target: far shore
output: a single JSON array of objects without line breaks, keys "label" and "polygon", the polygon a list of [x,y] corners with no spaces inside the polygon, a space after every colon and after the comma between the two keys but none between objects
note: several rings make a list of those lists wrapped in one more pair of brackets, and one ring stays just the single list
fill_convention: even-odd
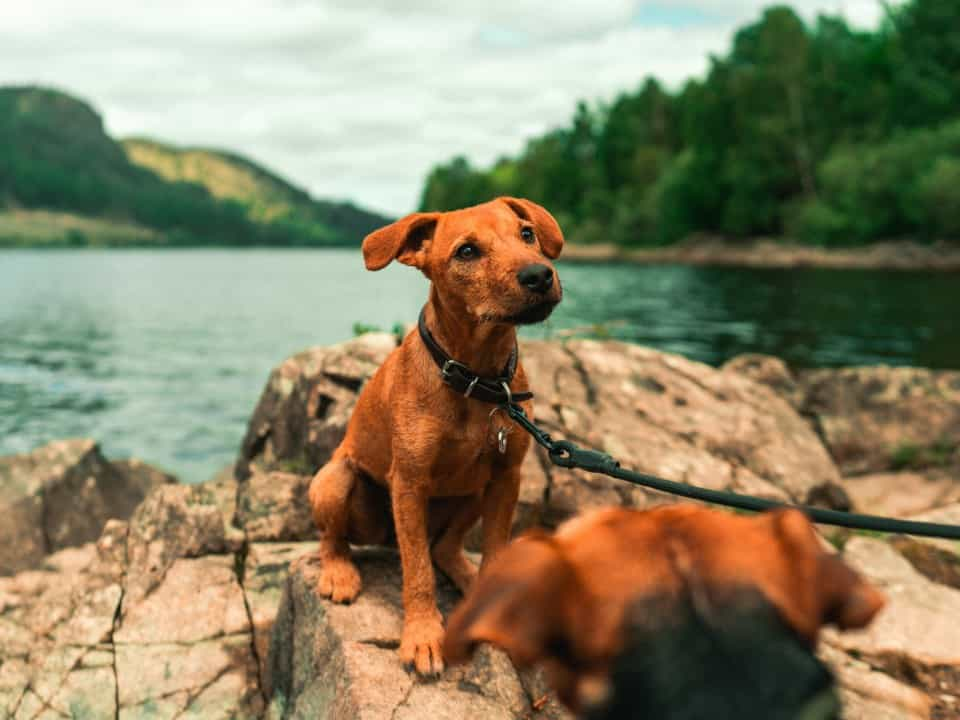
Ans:
[{"label": "far shore", "polygon": [[835,269],[914,270],[960,272],[960,245],[941,243],[926,245],[905,241],[885,241],[861,247],[829,249],[804,245],[793,242],[762,239],[744,243],[736,243],[714,238],[696,237],[673,246],[656,248],[625,248],[610,244],[582,245],[568,243],[563,250],[563,259],[576,262],[626,262],[638,264],[667,264],[767,268],[824,268]]},{"label": "far shore", "polygon": [[[740,243],[702,234],[668,247],[646,248],[631,248],[608,244],[582,245],[568,242],[563,249],[562,260],[577,262],[623,262],[639,264],[666,264],[766,268],[817,268],[960,272],[960,243],[939,242],[926,245],[908,241],[884,241],[858,247],[828,249],[801,244],[793,241],[762,238]],[[160,233],[130,222],[81,216],[70,213],[40,210],[0,210],[0,249],[135,249],[235,248],[240,249],[347,249],[360,246],[339,245],[321,246],[287,245],[230,245],[181,242],[172,243]]]}]

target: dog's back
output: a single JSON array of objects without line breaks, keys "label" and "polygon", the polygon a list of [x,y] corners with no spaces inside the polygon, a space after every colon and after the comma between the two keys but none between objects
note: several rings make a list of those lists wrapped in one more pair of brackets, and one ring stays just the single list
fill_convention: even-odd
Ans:
[{"label": "dog's back", "polygon": [[688,504],[643,511],[608,509],[570,521],[555,534],[537,533],[518,539],[495,558],[449,621],[445,649],[450,660],[465,660],[479,642],[489,642],[506,649],[519,666],[541,664],[561,701],[587,719],[652,718],[659,720],[827,720],[839,714],[831,676],[813,653],[821,626],[832,624],[844,629],[865,627],[885,603],[878,592],[820,544],[808,519],[797,510],[781,510],[748,518]]}]

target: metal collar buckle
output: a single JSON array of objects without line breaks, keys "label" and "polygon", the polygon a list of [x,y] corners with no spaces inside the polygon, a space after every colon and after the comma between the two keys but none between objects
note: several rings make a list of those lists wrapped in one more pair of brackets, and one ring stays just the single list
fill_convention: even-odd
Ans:
[{"label": "metal collar buckle", "polygon": [[460,369],[461,373],[468,376],[470,373],[469,369],[463,364],[453,359],[447,359],[444,363],[441,369],[441,375],[444,380],[448,380],[452,374],[452,368],[456,367]]},{"label": "metal collar buckle", "polygon": [[505,405],[509,407],[512,403],[512,394],[510,390],[508,382],[505,380],[501,380],[500,383],[504,391],[506,396],[506,400]]},{"label": "metal collar buckle", "polygon": [[475,376],[468,386],[463,395],[465,398],[469,398],[478,382],[479,382],[480,378],[479,376]]}]

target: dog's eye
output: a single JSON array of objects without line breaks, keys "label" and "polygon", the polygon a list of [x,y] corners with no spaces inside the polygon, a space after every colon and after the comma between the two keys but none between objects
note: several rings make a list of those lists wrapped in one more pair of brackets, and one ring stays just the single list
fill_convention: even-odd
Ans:
[{"label": "dog's eye", "polygon": [[472,243],[465,243],[458,248],[456,252],[456,257],[460,259],[467,260],[473,259],[479,256],[480,252],[476,245]]},{"label": "dog's eye", "polygon": [[535,238],[534,232],[532,228],[528,226],[523,226],[520,231],[520,236],[525,242],[529,243],[533,243]]}]

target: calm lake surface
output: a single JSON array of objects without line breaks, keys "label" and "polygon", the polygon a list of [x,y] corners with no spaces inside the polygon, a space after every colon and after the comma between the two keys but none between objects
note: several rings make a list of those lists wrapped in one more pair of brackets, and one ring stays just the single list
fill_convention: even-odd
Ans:
[{"label": "calm lake surface", "polygon": [[[241,250],[82,250],[78,251],[0,251],[0,454],[26,451],[52,439],[74,436],[95,437],[111,458],[134,455],[173,472],[189,483],[204,480],[234,458],[247,421],[271,368],[298,349],[349,339],[356,321],[389,329],[394,323],[414,321],[426,295],[426,280],[402,265],[368,274],[357,251]],[[524,331],[529,336],[542,336],[567,328],[610,322],[614,336],[718,364],[741,352],[775,353],[795,366],[889,363],[944,368],[960,368],[960,277],[950,274],[808,270],[794,271],[649,266],[560,264],[565,299],[547,325]]]}]

